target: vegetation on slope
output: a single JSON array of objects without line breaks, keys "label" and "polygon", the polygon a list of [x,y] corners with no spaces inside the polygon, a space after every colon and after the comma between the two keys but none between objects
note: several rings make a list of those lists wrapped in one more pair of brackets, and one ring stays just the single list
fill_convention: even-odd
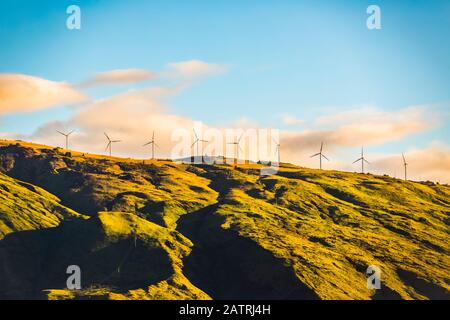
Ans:
[{"label": "vegetation on slope", "polygon": [[70,209],[61,205],[59,199],[53,195],[38,187],[31,184],[13,179],[1,173],[0,174],[0,240],[7,234],[18,231],[48,228],[57,226],[62,220],[68,219],[78,218],[82,216]]},{"label": "vegetation on slope", "polygon": [[[37,185],[59,197],[65,206],[92,217],[88,220],[65,222],[56,228],[27,232],[14,232],[0,242],[0,256],[5,257],[0,265],[0,278],[16,279],[0,291],[0,296],[21,296],[34,269],[17,268],[25,258],[25,249],[33,252],[41,266],[49,265],[46,276],[40,276],[41,282],[32,287],[49,298],[170,299],[246,298],[295,299],[449,299],[449,256],[450,186],[429,183],[407,182],[388,177],[309,169],[283,164],[276,175],[260,176],[260,165],[241,165],[236,168],[226,165],[186,165],[163,161],[144,161],[96,156],[22,143],[3,141],[0,145],[0,170],[12,177]],[[83,264],[85,286],[79,291],[65,290],[65,267],[73,263]],[[366,270],[370,264],[381,267],[382,290],[368,290]],[[6,195],[33,204],[35,199]],[[119,261],[126,261],[128,267],[118,272]],[[31,288],[26,294],[37,295]],[[67,259],[65,252],[70,252],[72,259]],[[109,275],[109,282],[99,277]],[[25,221],[36,218],[24,216]]]},{"label": "vegetation on slope", "polygon": [[[43,297],[42,294],[47,294],[50,299],[61,298],[108,298],[112,299],[143,298],[149,297],[163,299],[204,299],[209,297],[191,284],[182,274],[182,258],[189,254],[192,243],[180,234],[128,213],[112,212],[100,212],[97,218],[62,224],[58,228],[11,234],[0,243],[0,255],[9,261],[0,266],[0,278],[2,282],[3,296],[7,298],[28,297]],[[82,269],[82,282],[83,290],[69,290],[59,289],[42,291],[47,288],[64,288],[66,284],[66,267],[75,263]],[[35,279],[32,283],[27,279]]]},{"label": "vegetation on slope", "polygon": [[[448,240],[449,236],[450,190],[449,186],[426,185],[377,176],[285,168],[276,176],[246,179],[246,183],[240,183],[241,188],[233,188],[223,195],[224,199],[214,213],[224,218],[222,228],[235,230],[241,236],[251,239],[276,256],[281,258],[294,269],[299,279],[324,299],[410,298],[439,298],[448,297],[448,272],[450,265]],[[377,265],[382,269],[383,290],[377,292],[366,289],[366,268],[370,265]],[[237,173],[236,179],[244,180],[247,176]]]},{"label": "vegetation on slope", "polygon": [[190,172],[185,165],[176,165],[170,161],[143,161],[105,157],[74,152],[65,152],[59,149],[45,148],[39,145],[35,147],[30,144],[13,144],[3,141],[0,145],[0,170],[15,178],[35,184],[54,194],[60,198],[64,204],[78,212],[92,216],[96,215],[100,211],[115,211],[130,212],[166,227],[174,228],[177,220],[180,215],[191,212],[215,202],[217,195],[215,191],[208,187],[210,181]]}]

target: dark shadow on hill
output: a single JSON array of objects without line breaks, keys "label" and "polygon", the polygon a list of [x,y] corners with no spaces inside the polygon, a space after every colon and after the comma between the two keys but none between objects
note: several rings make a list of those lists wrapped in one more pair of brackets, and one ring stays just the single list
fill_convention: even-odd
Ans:
[{"label": "dark shadow on hill", "polygon": [[324,187],[324,191],[334,197],[343,201],[362,207],[367,207],[367,204],[360,200],[354,195],[350,193],[343,190],[338,189],[329,187]]},{"label": "dark shadow on hill", "polygon": [[409,286],[413,287],[416,292],[427,297],[432,300],[450,300],[450,292],[444,288],[434,283],[428,281],[424,279],[418,277],[418,275],[408,270],[398,269],[397,273],[402,281]]},{"label": "dark shadow on hill", "polygon": [[376,290],[375,291],[374,295],[372,297],[373,300],[402,300],[402,298],[400,294],[388,287],[382,284],[381,283],[381,288]]},{"label": "dark shadow on hill", "polygon": [[291,268],[285,265],[283,260],[275,257],[268,251],[262,248],[252,240],[240,236],[235,231],[221,229],[223,219],[213,214],[218,206],[212,205],[190,214],[182,216],[178,221],[178,230],[193,241],[194,245],[193,250],[189,256],[184,259],[184,274],[198,287],[215,299],[319,299],[315,292],[299,280]]},{"label": "dark shadow on hill", "polygon": [[131,289],[142,288],[168,278],[173,272],[169,257],[163,249],[152,247],[141,239],[127,238],[111,240],[106,240],[103,234],[98,221],[94,218],[88,221],[70,222],[55,228],[36,231],[27,231],[14,233],[6,236],[0,243],[0,299],[33,299],[46,298],[42,294],[42,289],[65,289],[68,276],[66,272],[69,265],[78,265],[81,269],[81,280],[82,288],[93,286],[102,286],[111,288],[113,292],[124,292]]},{"label": "dark shadow on hill", "polygon": [[[234,169],[228,169],[218,168],[212,165],[203,164],[203,165],[190,166],[187,170],[188,171],[211,181],[209,187],[218,192],[222,198],[233,188],[241,187],[248,183],[245,181],[240,179],[234,175]],[[199,172],[195,169],[198,167],[206,170],[203,172]]]}]

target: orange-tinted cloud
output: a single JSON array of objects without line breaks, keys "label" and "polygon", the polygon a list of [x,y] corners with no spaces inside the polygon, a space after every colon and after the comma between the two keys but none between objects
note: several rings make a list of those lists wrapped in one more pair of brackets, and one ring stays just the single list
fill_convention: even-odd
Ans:
[{"label": "orange-tinted cloud", "polygon": [[173,131],[180,128],[192,129],[194,121],[189,118],[170,114],[164,103],[165,99],[179,92],[183,87],[176,86],[174,87],[157,87],[138,90],[134,90],[107,98],[95,101],[77,109],[73,117],[66,121],[51,122],[44,125],[33,135],[32,140],[48,144],[62,146],[60,137],[55,130],[66,130],[77,129],[76,133],[71,136],[71,144],[74,149],[92,153],[104,153],[106,142],[103,132],[107,132],[112,139],[119,139],[124,141],[113,146],[113,153],[118,156],[144,158],[149,156],[149,149],[141,146],[150,139],[154,130],[157,143],[160,147],[157,151],[158,155],[169,156],[173,145],[171,137]]},{"label": "orange-tinted cloud", "polygon": [[[322,141],[324,142],[324,153],[332,161],[323,163],[324,168],[351,171],[360,171],[358,164],[352,165],[352,161],[358,158],[360,147],[364,146],[369,159],[372,161],[371,146],[397,141],[412,135],[421,133],[437,125],[438,121],[428,116],[426,107],[410,107],[390,112],[372,108],[360,108],[342,112],[337,112],[330,116],[318,118],[309,129],[301,131],[281,131],[281,138],[283,161],[290,162],[313,168],[318,167],[318,159],[309,157],[318,152]],[[366,166],[369,171],[376,169],[371,166]]]},{"label": "orange-tinted cloud", "polygon": [[[195,119],[171,113],[166,103],[168,98],[178,93],[187,87],[189,81],[181,81],[178,85],[170,87],[157,87],[130,91],[104,99],[90,102],[75,110],[73,116],[67,121],[53,121],[44,125],[31,137],[19,137],[51,145],[63,145],[63,140],[56,130],[78,130],[71,138],[71,145],[74,149],[95,153],[103,153],[107,142],[102,132],[108,132],[113,139],[119,139],[124,141],[115,145],[113,153],[118,156],[144,158],[149,156],[149,150],[141,146],[150,139],[154,130],[156,134],[156,141],[161,148],[157,150],[159,157],[170,157],[173,146],[172,135],[176,130],[185,129],[190,135],[196,124]],[[357,166],[351,165],[351,161],[358,157],[355,147],[365,146],[372,165],[367,167],[370,172],[393,174],[397,161],[393,158],[370,155],[370,146],[395,141],[424,131],[436,125],[436,121],[428,117],[426,107],[412,107],[390,112],[372,108],[360,108],[342,112],[336,112],[330,116],[319,118],[305,130],[280,132],[281,153],[283,162],[289,162],[310,167],[317,167],[317,159],[311,159],[309,155],[318,152],[321,141],[325,142],[324,152],[333,161],[324,163],[325,168],[352,171],[360,170]],[[14,92],[28,92],[31,100],[29,110],[35,110],[64,99],[59,96],[81,99],[83,96],[75,91],[68,85],[26,76],[14,75],[13,80],[22,84],[16,88],[9,86],[13,81],[7,82],[9,87],[6,94],[1,91],[10,109],[2,109],[17,111],[19,103],[15,101],[15,108],[11,108]],[[422,176],[410,176],[422,179],[447,179],[448,164],[443,163],[449,159],[448,148],[443,150],[434,148],[425,151],[411,151],[406,153]],[[244,118],[237,121],[233,128],[257,129],[258,125]],[[192,66],[179,73],[192,76],[206,74],[207,68],[202,70]],[[32,89],[26,87],[25,83],[33,83]],[[348,153],[351,148],[355,154],[350,157]],[[46,100],[41,96],[47,91]],[[27,81],[16,81],[24,77]],[[215,129],[223,132],[224,127]],[[204,129],[213,128],[204,125]],[[302,122],[302,127],[308,125]]]},{"label": "orange-tinted cloud", "polygon": [[155,76],[155,73],[147,70],[141,69],[120,69],[116,70],[112,70],[98,73],[92,78],[87,80],[80,85],[86,87],[94,86],[99,85],[117,85],[134,83],[142,81],[147,80]]},{"label": "orange-tinted cloud", "polygon": [[73,88],[70,84],[63,82],[56,82],[37,77],[20,74],[0,74],[0,114],[19,112],[33,111],[55,106],[79,103],[85,100],[86,96]]},{"label": "orange-tinted cloud", "polygon": [[[411,180],[422,181],[426,180],[437,181],[443,183],[450,183],[450,145],[442,142],[435,141],[425,148],[421,149],[414,149],[407,152],[405,154],[407,164],[407,178]],[[372,162],[372,171],[381,174],[385,173],[398,178],[404,178],[404,168],[401,153],[395,155],[380,156],[377,160]]]},{"label": "orange-tinted cloud", "polygon": [[184,77],[191,78],[207,76],[219,74],[224,72],[226,68],[223,65],[210,63],[198,60],[189,60],[191,61],[186,61],[168,64],[170,70],[169,74],[178,77]]},{"label": "orange-tinted cloud", "polygon": [[332,116],[319,118],[316,122],[315,126],[307,130],[299,132],[284,132],[282,137],[285,147],[289,151],[294,152],[297,150],[303,150],[308,151],[315,150],[322,141],[326,142],[329,148],[369,146],[399,140],[409,135],[422,132],[432,127],[432,120],[427,118],[424,107],[411,107],[400,110],[391,112],[377,110],[373,108],[368,109],[364,108],[340,113],[336,113]]}]

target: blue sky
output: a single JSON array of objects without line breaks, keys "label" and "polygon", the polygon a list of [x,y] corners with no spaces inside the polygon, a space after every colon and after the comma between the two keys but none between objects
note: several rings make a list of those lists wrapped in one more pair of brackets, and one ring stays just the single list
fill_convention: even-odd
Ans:
[{"label": "blue sky", "polygon": [[[100,71],[131,68],[162,70],[167,63],[195,59],[227,66],[227,72],[197,83],[171,99],[170,106],[172,112],[211,124],[232,123],[243,116],[262,125],[292,130],[280,121],[279,114],[288,114],[310,122],[322,115],[368,105],[387,111],[395,111],[413,105],[426,105],[430,114],[438,114],[442,124],[421,134],[375,147],[375,151],[392,151],[399,148],[424,147],[432,140],[449,141],[448,116],[450,97],[450,1],[223,1],[51,1],[2,0],[0,6],[0,73],[22,73],[56,81],[78,83]],[[0,132],[30,133],[47,121],[71,117],[74,108],[60,107],[29,113],[8,114],[0,117]],[[66,9],[69,4],[79,4],[82,14],[82,30],[69,31],[65,26]],[[382,30],[368,30],[366,26],[368,4],[377,4],[381,7]],[[117,87],[90,90],[91,95],[98,98],[114,93]]]}]

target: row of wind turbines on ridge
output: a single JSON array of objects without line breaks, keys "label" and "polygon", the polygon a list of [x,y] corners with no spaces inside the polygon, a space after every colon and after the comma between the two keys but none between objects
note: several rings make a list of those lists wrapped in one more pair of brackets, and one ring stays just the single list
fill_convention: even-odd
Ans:
[{"label": "row of wind turbines on ridge", "polygon": [[[104,134],[108,141],[106,146],[105,151],[109,151],[109,156],[112,156],[112,144],[115,143],[122,142],[122,140],[112,140],[106,132],[104,132]],[[57,130],[56,129],[57,132],[65,137],[65,149],[68,150],[69,148],[69,137],[71,134],[75,132],[75,130],[73,130],[67,133]],[[153,130],[152,138],[153,139],[142,146],[146,146],[151,145],[152,147],[152,159],[154,159],[154,148],[155,146],[159,147],[156,143],[154,137],[154,132]]]},{"label": "row of wind turbines on ridge", "polygon": [[[361,148],[361,157],[354,161],[353,164],[354,164],[360,161],[361,163],[361,173],[364,173],[364,164],[370,164],[370,162],[365,158],[364,153],[364,148]],[[330,161],[323,153],[323,142],[321,142],[321,146],[319,152],[311,156],[311,158],[317,157],[318,155],[319,159],[319,166],[321,170],[322,168],[322,158],[327,159],[325,160]],[[402,152],[402,156],[404,168],[404,179],[407,180],[407,168],[408,164],[405,157],[403,153]]]},{"label": "row of wind turbines on ridge", "polygon": [[[323,147],[324,143],[321,142],[320,150],[318,153],[311,155],[311,158],[319,157],[319,167],[322,171],[322,158],[330,161],[328,157],[323,153]],[[239,145],[243,136],[243,132],[240,137],[236,140],[232,142],[226,143],[231,145],[235,145],[235,159],[239,159],[239,150],[244,151]],[[202,139],[200,139],[195,130],[193,130],[195,139],[190,148],[194,148],[196,145],[197,157],[199,154],[199,142],[209,143],[209,141]],[[105,131],[104,134],[108,141],[106,147],[105,151],[109,151],[109,156],[112,156],[112,144],[115,143],[121,142],[121,140],[112,140]],[[361,173],[365,174],[364,173],[364,164],[370,164],[370,162],[365,158],[364,154],[364,150],[365,149],[361,148],[361,157],[354,161],[353,164],[354,164],[360,161],[361,163]],[[155,141],[155,135],[154,131],[153,131],[151,140],[143,145],[144,147],[151,145],[152,155],[151,159],[154,159],[155,151],[155,146],[159,148]],[[61,132],[63,131],[56,130],[57,132],[65,137],[65,146],[68,151],[69,147],[69,136],[76,131],[74,130],[67,133]],[[280,150],[281,144],[274,140],[276,147],[276,152],[278,159],[278,163],[281,163]],[[407,168],[408,164],[405,157],[402,152],[402,156],[404,168],[404,179],[407,180]]]}]

